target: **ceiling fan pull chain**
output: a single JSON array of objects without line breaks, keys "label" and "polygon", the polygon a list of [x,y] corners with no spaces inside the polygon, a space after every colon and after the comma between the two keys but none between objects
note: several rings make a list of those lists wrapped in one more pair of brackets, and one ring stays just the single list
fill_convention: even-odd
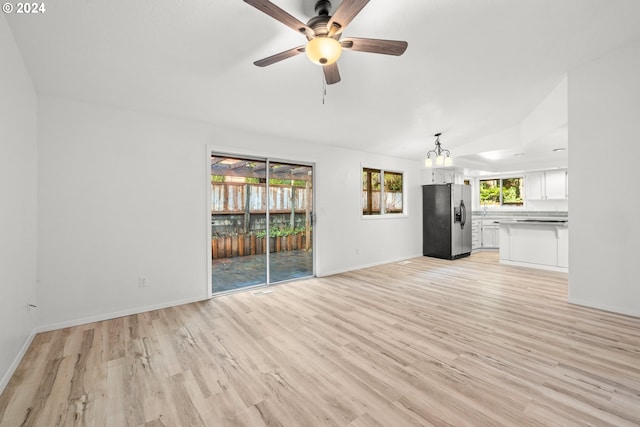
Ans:
[{"label": "ceiling fan pull chain", "polygon": [[327,93],[326,86],[326,81],[324,76],[323,74],[322,81],[322,85],[323,83],[322,90],[322,102],[323,106],[325,104],[326,94]]}]

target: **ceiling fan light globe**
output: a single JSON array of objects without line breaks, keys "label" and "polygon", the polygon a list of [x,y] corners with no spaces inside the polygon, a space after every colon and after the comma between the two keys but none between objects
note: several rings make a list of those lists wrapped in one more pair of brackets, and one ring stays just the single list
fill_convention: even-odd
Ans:
[{"label": "ceiling fan light globe", "polygon": [[308,42],[305,51],[310,61],[320,66],[329,65],[335,63],[341,55],[342,47],[338,41],[329,37],[316,37]]}]

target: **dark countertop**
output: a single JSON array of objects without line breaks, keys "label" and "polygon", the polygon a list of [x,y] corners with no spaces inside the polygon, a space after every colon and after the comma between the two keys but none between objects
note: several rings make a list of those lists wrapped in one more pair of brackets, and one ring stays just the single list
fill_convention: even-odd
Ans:
[{"label": "dark countertop", "polygon": [[502,219],[498,222],[501,224],[510,225],[550,225],[557,226],[568,227],[569,223],[568,219],[560,219],[556,218],[552,219],[548,218],[528,218],[524,219]]}]

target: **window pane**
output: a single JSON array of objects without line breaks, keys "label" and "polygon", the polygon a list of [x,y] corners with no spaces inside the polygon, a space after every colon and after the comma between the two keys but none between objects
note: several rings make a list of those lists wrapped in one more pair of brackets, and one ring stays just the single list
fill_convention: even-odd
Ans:
[{"label": "window pane", "polygon": [[480,201],[481,205],[496,207],[500,207],[500,181],[497,179],[490,180],[480,180]]},{"label": "window pane", "polygon": [[385,213],[403,213],[403,176],[401,173],[391,172],[384,172]]},{"label": "window pane", "polygon": [[364,168],[362,174],[362,197],[363,215],[380,215],[381,197],[381,187],[380,183],[381,171],[379,170]]},{"label": "window pane", "polygon": [[502,185],[503,205],[508,205],[519,206],[523,205],[523,198],[522,196],[523,192],[524,178],[509,178],[502,180]]}]

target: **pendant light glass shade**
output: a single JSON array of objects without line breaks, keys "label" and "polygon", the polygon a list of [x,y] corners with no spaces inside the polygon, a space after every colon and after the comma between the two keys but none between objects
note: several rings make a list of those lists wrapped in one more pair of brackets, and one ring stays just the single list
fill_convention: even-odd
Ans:
[{"label": "pendant light glass shade", "polygon": [[449,150],[442,148],[439,139],[440,133],[435,134],[436,139],[435,143],[435,147],[427,153],[427,157],[425,160],[425,167],[432,167],[433,163],[432,157],[435,157],[435,165],[447,167],[452,165],[452,158]]}]

